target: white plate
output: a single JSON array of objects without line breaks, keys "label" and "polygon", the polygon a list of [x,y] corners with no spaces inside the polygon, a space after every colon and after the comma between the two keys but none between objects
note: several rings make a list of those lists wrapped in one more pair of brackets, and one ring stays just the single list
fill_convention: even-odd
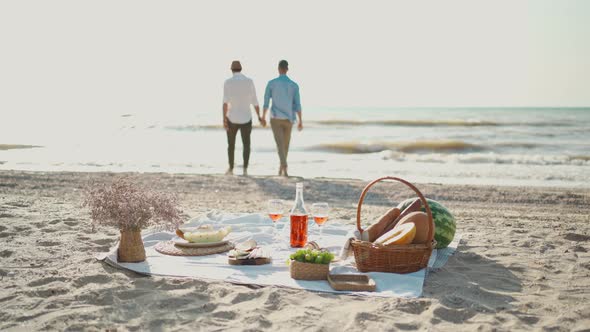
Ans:
[{"label": "white plate", "polygon": [[216,242],[202,243],[195,243],[189,242],[186,240],[178,237],[174,237],[172,240],[175,244],[176,245],[180,247],[199,248],[213,247],[223,245],[228,243],[230,241],[226,240]]}]

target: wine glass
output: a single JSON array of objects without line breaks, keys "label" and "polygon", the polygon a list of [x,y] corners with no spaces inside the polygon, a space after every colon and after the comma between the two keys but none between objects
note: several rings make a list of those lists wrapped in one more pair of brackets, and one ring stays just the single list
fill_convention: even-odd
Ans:
[{"label": "wine glass", "polygon": [[282,200],[278,199],[272,199],[267,201],[267,211],[270,219],[272,220],[274,228],[274,232],[273,236],[277,234],[277,221],[281,219],[283,215],[284,211],[284,204]]},{"label": "wine glass", "polygon": [[324,202],[318,202],[320,203],[316,203],[312,204],[311,211],[315,222],[318,226],[319,230],[319,237],[318,241],[322,239],[322,226],[328,219],[329,211],[330,209],[328,203]]}]

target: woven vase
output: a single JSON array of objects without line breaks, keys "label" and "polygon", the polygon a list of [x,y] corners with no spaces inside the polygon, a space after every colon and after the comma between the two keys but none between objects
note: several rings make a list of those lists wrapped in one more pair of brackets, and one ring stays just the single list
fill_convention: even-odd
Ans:
[{"label": "woven vase", "polygon": [[140,230],[120,230],[121,236],[119,245],[118,254],[118,262],[140,262],[145,261],[146,257],[144,245],[142,239]]}]

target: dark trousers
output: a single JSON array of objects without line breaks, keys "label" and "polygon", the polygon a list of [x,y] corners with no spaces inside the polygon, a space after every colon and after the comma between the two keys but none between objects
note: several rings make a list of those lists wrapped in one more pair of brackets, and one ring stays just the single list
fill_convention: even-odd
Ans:
[{"label": "dark trousers", "polygon": [[252,129],[252,121],[244,124],[236,124],[229,121],[228,122],[229,129],[225,132],[227,132],[228,144],[228,152],[229,166],[232,170],[234,166],[234,156],[236,137],[238,130],[240,131],[242,141],[243,145],[243,158],[244,168],[248,167],[250,152],[250,137]]}]

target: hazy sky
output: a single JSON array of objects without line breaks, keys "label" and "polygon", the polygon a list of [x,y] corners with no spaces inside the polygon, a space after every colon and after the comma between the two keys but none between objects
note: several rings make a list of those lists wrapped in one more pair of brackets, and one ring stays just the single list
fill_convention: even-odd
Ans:
[{"label": "hazy sky", "polygon": [[266,82],[276,76],[277,61],[284,58],[290,62],[290,76],[300,84],[303,107],[410,106],[590,106],[590,1],[374,1],[234,1],[4,1],[0,2],[0,111],[3,118],[34,114],[45,117],[76,114],[167,113],[220,112],[223,80],[230,76],[229,65],[234,58],[242,61],[245,74],[254,78],[261,103]]}]

